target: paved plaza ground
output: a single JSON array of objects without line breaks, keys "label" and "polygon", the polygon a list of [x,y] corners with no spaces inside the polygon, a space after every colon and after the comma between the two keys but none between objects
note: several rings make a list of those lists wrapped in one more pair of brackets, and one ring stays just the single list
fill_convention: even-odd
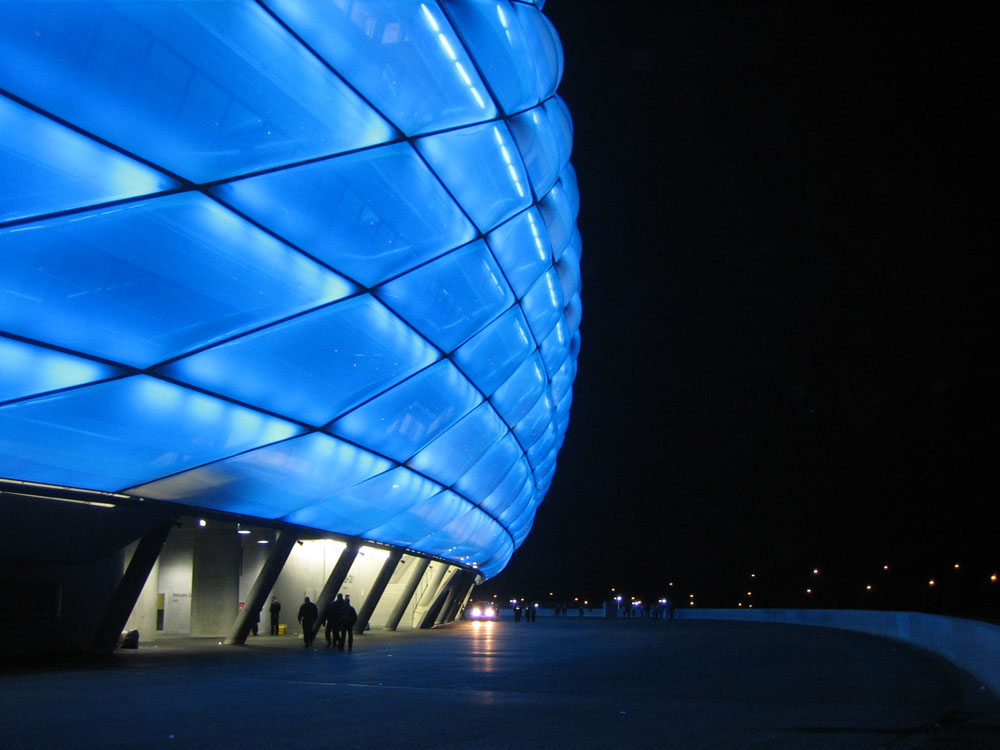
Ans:
[{"label": "paved plaza ground", "polygon": [[834,630],[762,623],[554,618],[533,622],[459,623],[432,631],[370,632],[356,638],[353,652],[328,651],[321,635],[311,650],[293,636],[253,636],[245,647],[223,646],[218,639],[165,638],[106,658],[4,667],[0,675],[0,738],[8,748],[421,748],[754,748],[1000,748],[1000,702],[967,675],[934,656],[888,640]]}]

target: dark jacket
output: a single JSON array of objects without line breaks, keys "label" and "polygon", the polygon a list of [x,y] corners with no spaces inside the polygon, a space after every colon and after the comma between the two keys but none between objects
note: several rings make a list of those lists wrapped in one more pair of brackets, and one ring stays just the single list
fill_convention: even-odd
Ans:
[{"label": "dark jacket", "polygon": [[304,602],[301,606],[298,613],[298,621],[315,621],[318,616],[318,610],[315,604],[311,602]]}]

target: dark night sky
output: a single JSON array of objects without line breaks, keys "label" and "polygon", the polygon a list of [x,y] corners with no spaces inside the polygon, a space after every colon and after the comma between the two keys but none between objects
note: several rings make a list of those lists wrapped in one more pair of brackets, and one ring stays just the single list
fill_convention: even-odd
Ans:
[{"label": "dark night sky", "polygon": [[988,142],[995,133],[994,93],[987,83],[988,23],[960,6],[875,4],[849,11],[837,5],[809,8],[792,3],[586,3],[552,0],[544,8],[563,38],[567,67],[560,90],[575,118],[574,156],[582,198],[584,320],[571,423],[554,482],[527,541],[491,586],[504,594],[601,597],[612,585],[647,596],[660,594],[668,578],[696,590],[705,602],[732,605],[730,591],[748,570],[763,570],[793,589],[814,564],[848,577],[885,563],[912,570],[956,561],[997,565],[996,400],[993,324],[987,218],[996,212],[985,191],[998,167]]}]

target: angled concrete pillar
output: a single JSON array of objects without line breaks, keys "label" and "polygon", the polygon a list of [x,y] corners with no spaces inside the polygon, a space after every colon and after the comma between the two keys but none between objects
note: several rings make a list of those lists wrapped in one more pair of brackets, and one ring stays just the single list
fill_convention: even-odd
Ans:
[{"label": "angled concrete pillar", "polygon": [[475,574],[469,571],[463,571],[456,575],[455,587],[456,595],[453,599],[449,610],[444,617],[443,622],[452,622],[459,616],[461,609],[467,601],[470,594],[475,583]]},{"label": "angled concrete pillar", "polygon": [[359,543],[355,541],[349,541],[346,545],[329,576],[316,602],[319,615],[314,626],[314,637],[318,632],[329,604],[343,584],[357,556],[359,548]]},{"label": "angled concrete pillar", "polygon": [[450,584],[458,569],[452,566],[444,565],[445,571],[439,579],[440,583],[432,593],[428,593],[430,599],[419,620],[418,628],[432,628],[438,621],[438,617],[451,592]]},{"label": "angled concrete pillar", "polygon": [[426,585],[422,591],[414,611],[413,620],[415,628],[431,627],[424,622],[430,609],[436,600],[441,588],[441,583],[449,567],[445,563],[435,562]]},{"label": "angled concrete pillar", "polygon": [[447,589],[447,593],[434,621],[435,625],[448,622],[448,615],[452,611],[454,604],[458,597],[459,582],[461,581],[463,575],[463,571],[456,571],[451,577]]},{"label": "angled concrete pillar", "polygon": [[394,572],[402,556],[402,552],[394,548],[384,562],[358,613],[358,618],[353,631],[359,635],[363,633],[366,626]]},{"label": "angled concrete pillar", "polygon": [[268,594],[272,589],[298,537],[290,531],[280,531],[271,547],[270,552],[265,563],[253,585],[242,610],[238,614],[230,633],[225,643],[231,645],[244,645],[255,621],[256,613],[260,612]]},{"label": "angled concrete pillar", "polygon": [[92,650],[100,652],[112,652],[116,647],[121,633],[164,544],[172,524],[167,522],[149,532],[142,537],[122,577],[117,586],[101,623],[96,632],[91,646]]},{"label": "angled concrete pillar", "polygon": [[405,587],[394,607],[384,628],[386,630],[396,630],[412,599],[420,582],[430,563],[429,558],[417,558],[414,563]]}]

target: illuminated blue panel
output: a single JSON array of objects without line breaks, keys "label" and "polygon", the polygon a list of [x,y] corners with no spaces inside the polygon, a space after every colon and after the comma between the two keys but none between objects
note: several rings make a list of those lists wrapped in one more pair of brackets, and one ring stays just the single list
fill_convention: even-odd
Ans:
[{"label": "illuminated blue panel", "polygon": [[565,413],[557,412],[557,416],[553,426],[559,438],[555,441],[553,450],[557,451],[560,450],[564,442],[565,434],[569,424],[569,418],[570,414],[568,410]]},{"label": "illuminated blue panel", "polygon": [[533,350],[535,345],[531,337],[527,323],[519,308],[515,307],[499,318],[456,351],[454,361],[483,393],[488,396],[509,377]]},{"label": "illuminated blue panel", "polygon": [[560,42],[534,0],[352,0],[318,4],[282,0],[141,2],[4,3],[0,31],[0,455],[0,477],[131,492],[157,502],[291,524],[429,551],[490,576],[500,571],[528,530],[553,476],[570,415],[581,319],[579,193],[569,158],[573,134],[565,102],[554,94],[563,67]]},{"label": "illuminated blue panel", "polygon": [[107,491],[114,491],[292,436],[299,429],[287,422],[146,376],[134,377],[93,385],[0,407],[0,476]]},{"label": "illuminated blue panel", "polygon": [[474,536],[470,541],[474,546],[465,550],[471,564],[476,565],[476,560],[493,560],[504,551],[512,549],[512,540],[506,530],[492,519],[488,523],[484,523],[481,531]]},{"label": "illuminated blue panel", "polygon": [[361,295],[200,352],[165,366],[162,371],[171,377],[316,426],[323,425],[342,413],[423,368],[438,359],[435,350],[382,305],[368,295]]},{"label": "illuminated blue panel", "polygon": [[550,124],[556,132],[556,138],[559,151],[558,162],[564,168],[568,164],[573,145],[574,132],[572,119],[566,102],[557,94],[546,101],[543,105]]},{"label": "illuminated blue panel", "polygon": [[480,563],[479,568],[480,573],[486,578],[493,577],[503,569],[513,554],[515,547],[511,538],[507,537],[501,539],[501,545],[497,552],[487,559]]},{"label": "illuminated blue panel", "polygon": [[525,361],[517,370],[492,396],[491,402],[503,419],[510,425],[515,425],[530,411],[543,392],[547,384],[544,369],[539,356],[535,354]]},{"label": "illuminated blue panel", "polygon": [[488,242],[518,297],[523,296],[537,279],[552,263],[551,248],[546,227],[536,209],[527,210],[490,233],[487,237]]},{"label": "illuminated blue panel", "polygon": [[470,507],[467,501],[449,491],[443,491],[403,511],[378,527],[370,530],[367,535],[371,538],[399,545],[412,546],[416,541],[425,537],[430,529],[436,529],[446,525],[468,512]]},{"label": "illuminated blue panel", "polygon": [[514,3],[515,16],[520,24],[535,64],[538,100],[545,100],[554,93],[562,77],[564,64],[563,51],[557,33],[549,20],[534,7],[521,3]]},{"label": "illuminated blue panel", "polygon": [[530,188],[517,148],[506,126],[501,122],[493,122],[422,138],[416,142],[417,148],[479,229],[485,232],[531,204]]},{"label": "illuminated blue panel", "polygon": [[[320,502],[313,503],[286,516],[284,520],[300,525],[317,528],[334,528],[345,534],[358,535],[380,526],[404,511],[417,505],[441,491],[441,487],[403,467],[398,467],[363,482],[336,492]],[[413,533],[429,530],[414,523]]]},{"label": "illuminated blue panel", "polygon": [[544,497],[550,489],[554,478],[556,467],[556,461],[553,459],[550,467],[545,472],[544,476],[536,482],[536,490],[539,497]]},{"label": "illuminated blue panel", "polygon": [[578,330],[581,321],[582,309],[580,294],[576,292],[567,302],[564,311],[569,330],[573,333],[573,337],[571,341],[571,352],[575,358],[579,350],[579,334]]},{"label": "illuminated blue panel", "polygon": [[549,191],[559,177],[565,165],[568,154],[560,141],[561,133],[556,131],[557,124],[550,122],[550,110],[557,118],[561,112],[558,106],[548,107],[541,105],[521,114],[511,120],[511,129],[523,159],[536,195],[543,195]]},{"label": "illuminated blue panel", "polygon": [[532,507],[536,497],[533,477],[529,477],[513,501],[510,502],[504,510],[499,513],[498,520],[502,525],[509,528],[511,522],[523,515],[526,510]]},{"label": "illuminated blue panel", "polygon": [[[565,193],[565,199],[568,204],[568,215],[571,217],[569,223],[570,229],[569,234],[571,238],[578,231],[575,222],[579,212],[580,204],[580,198],[578,186],[578,181],[575,169],[571,163],[567,163],[560,176],[559,183]],[[562,255],[557,254],[557,259]]]},{"label": "illuminated blue panel", "polygon": [[455,489],[474,502],[482,502],[497,486],[518,459],[524,460],[521,450],[512,434],[508,433],[488,450],[484,456],[455,484]]},{"label": "illuminated blue panel", "polygon": [[574,226],[568,242],[562,251],[559,258],[560,262],[574,263],[578,266],[582,256],[582,238],[577,227]]},{"label": "illuminated blue panel", "polygon": [[553,416],[553,405],[550,399],[543,395],[532,408],[514,427],[514,433],[521,445],[526,448],[531,448],[544,433],[551,423]]},{"label": "illuminated blue panel", "polygon": [[559,419],[568,414],[572,401],[572,388],[556,403],[556,415]]},{"label": "illuminated blue panel", "polygon": [[0,291],[0,329],[139,367],[146,367],[190,349],[341,297],[352,290],[344,280],[247,223],[199,193],[182,193],[0,231],[0,265],[4,270],[4,284]]},{"label": "illuminated blue panel", "polygon": [[117,368],[57,351],[6,338],[0,337],[0,402],[78,385],[108,378],[121,374]]},{"label": "illuminated blue panel", "polygon": [[503,274],[485,243],[480,240],[437,259],[391,281],[375,290],[375,294],[442,350],[448,352],[475,333],[513,304],[514,296],[503,278]]},{"label": "illuminated blue panel", "polygon": [[551,393],[554,400],[558,403],[562,400],[566,393],[570,392],[576,373],[576,363],[575,359],[567,359],[552,378],[551,387]]},{"label": "illuminated blue panel", "polygon": [[573,233],[576,214],[573,209],[574,205],[579,205],[568,193],[560,179],[539,204],[539,208],[548,230],[550,242],[554,258],[559,258],[570,241]]},{"label": "illuminated blue panel", "polygon": [[563,305],[562,290],[558,275],[554,270],[550,270],[540,278],[526,294],[521,301],[521,305],[536,340],[543,340],[562,316]]},{"label": "illuminated blue panel", "polygon": [[508,527],[510,533],[514,536],[516,541],[519,537],[523,539],[531,525],[537,508],[536,504],[529,504],[519,516],[511,521]]},{"label": "illuminated blue panel", "polygon": [[428,553],[443,556],[463,562],[472,562],[472,557],[477,556],[484,547],[500,543],[494,541],[499,535],[507,533],[495,521],[477,508],[473,508],[443,527],[412,545],[414,549]]},{"label": "illuminated blue panel", "polygon": [[508,428],[500,419],[490,404],[483,403],[408,461],[408,465],[448,486],[453,484],[495,443],[507,432]]},{"label": "illuminated blue panel", "polygon": [[579,233],[574,230],[556,265],[557,272],[559,273],[564,299],[569,300],[581,288],[580,255],[582,250]]},{"label": "illuminated blue panel", "polygon": [[191,2],[157,3],[5,3],[0,37],[5,63],[0,70],[0,87],[129,151],[198,183],[392,140],[395,131],[337,77],[255,3]]},{"label": "illuminated blue panel", "polygon": [[477,559],[493,559],[500,553],[511,548],[511,538],[508,532],[492,518],[487,517],[478,521],[475,528],[466,530],[466,541],[456,548],[456,554],[463,554],[469,563],[475,564]]},{"label": "illuminated blue panel", "polygon": [[[543,484],[551,481],[551,476],[553,472],[557,456],[554,452],[550,452],[547,458],[541,459],[539,464],[534,467],[534,473],[536,480],[536,488],[542,488]],[[547,490],[547,485],[538,496],[539,498],[538,502],[540,503],[545,491]]]},{"label": "illuminated blue panel", "polygon": [[384,472],[392,467],[389,461],[322,433],[311,433],[165,478],[130,490],[140,496],[258,517],[274,519],[329,498],[332,494]]},{"label": "illuminated blue panel", "polygon": [[33,216],[172,189],[178,184],[168,177],[9,100],[0,95],[0,222]]},{"label": "illuminated blue panel", "polygon": [[213,190],[223,200],[351,278],[371,286],[473,239],[476,231],[425,164],[408,144],[400,143],[220,185]]},{"label": "illuminated blue panel", "polygon": [[407,459],[442,433],[481,402],[482,397],[452,363],[444,359],[337,420],[329,429],[334,433],[363,444],[378,452],[401,462]]},{"label": "illuminated blue panel", "polygon": [[444,4],[456,27],[466,41],[476,61],[505,112],[513,113],[534,105],[538,101],[535,65],[528,49],[524,34],[507,0],[445,0]]},{"label": "illuminated blue panel", "polygon": [[566,321],[561,318],[549,334],[542,342],[539,348],[547,374],[551,377],[558,371],[569,354],[570,348],[570,335]]},{"label": "illuminated blue panel", "polygon": [[518,461],[512,468],[497,487],[482,501],[481,507],[495,517],[499,516],[510,504],[514,502],[525,488],[530,479],[531,475],[527,465],[522,461]]},{"label": "illuminated blue panel", "polygon": [[[544,432],[539,439],[534,442],[526,452],[526,456],[530,464],[533,468],[541,465],[552,455],[552,450],[556,443],[556,429],[553,422],[548,422]],[[555,415],[551,415],[554,421]]]},{"label": "illuminated blue panel", "polygon": [[496,117],[496,110],[468,55],[435,2],[400,2],[396,0],[367,0],[363,3],[305,3],[295,0],[267,0],[267,4],[298,34],[383,113],[408,135],[484,121]]},{"label": "illuminated blue panel", "polygon": [[514,539],[515,544],[519,546],[527,536],[533,524],[536,510],[532,508],[528,511],[512,525],[509,530]]}]

